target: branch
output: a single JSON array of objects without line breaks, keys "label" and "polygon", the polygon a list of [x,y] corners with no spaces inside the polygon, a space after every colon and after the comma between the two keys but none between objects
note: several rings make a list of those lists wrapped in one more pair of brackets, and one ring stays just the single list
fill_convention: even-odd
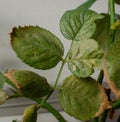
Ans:
[{"label": "branch", "polygon": [[50,103],[44,102],[41,106],[42,99],[40,98],[34,98],[33,100],[37,102],[40,106],[38,107],[41,107],[48,110],[48,111],[54,115],[59,122],[67,122],[64,118],[54,107],[49,104]]}]

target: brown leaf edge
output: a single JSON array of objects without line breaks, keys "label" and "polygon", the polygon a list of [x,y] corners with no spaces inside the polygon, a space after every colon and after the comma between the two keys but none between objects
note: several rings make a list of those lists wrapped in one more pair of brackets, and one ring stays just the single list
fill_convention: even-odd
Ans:
[{"label": "brown leaf edge", "polygon": [[13,69],[14,70],[11,70],[5,73],[4,76],[8,78],[16,87],[16,88],[20,89],[20,87],[17,83],[17,82],[14,78],[14,73],[17,71]]},{"label": "brown leaf edge", "polygon": [[100,85],[99,85],[101,92],[102,90],[102,93],[103,97],[102,95],[103,99],[102,101],[99,109],[97,113],[96,111],[95,117],[97,117],[101,115],[106,109],[110,109],[111,108],[110,101],[109,103],[108,98],[103,87]]},{"label": "brown leaf edge", "polygon": [[[108,85],[114,94],[115,94],[116,98],[116,99],[120,98],[120,90],[115,86],[114,81],[111,80],[108,73],[106,66],[106,62],[104,57],[103,64],[103,69],[105,78]],[[106,57],[106,54],[105,55]]]},{"label": "brown leaf edge", "polygon": [[29,26],[26,25],[22,27],[22,26],[15,27],[11,30],[13,31],[9,33],[10,35],[10,40],[11,44],[10,42],[11,46],[13,45],[13,41],[16,35],[16,33],[18,30],[22,30],[20,31],[25,30],[26,30],[26,31],[30,29],[31,28],[35,28],[40,26],[35,25],[37,26],[27,25]]}]

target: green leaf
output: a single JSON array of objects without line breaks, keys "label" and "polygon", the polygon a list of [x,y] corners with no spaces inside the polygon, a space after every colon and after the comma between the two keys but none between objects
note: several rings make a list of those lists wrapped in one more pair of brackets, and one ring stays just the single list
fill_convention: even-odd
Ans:
[{"label": "green leaf", "polygon": [[105,59],[104,62],[104,73],[107,81],[111,89],[114,93],[116,96],[117,97],[119,97],[120,99],[120,41],[116,40],[118,41],[114,41],[109,47],[107,52],[106,53]]},{"label": "green leaf", "polygon": [[32,98],[38,97],[42,97],[48,94],[52,89],[52,88],[48,83],[46,79],[46,78],[43,77],[31,71],[27,70],[12,70],[8,71],[6,74],[5,72],[5,76],[13,83],[11,84],[14,84],[19,91],[20,89],[20,91],[24,96]]},{"label": "green leaf", "polygon": [[109,15],[105,15],[104,13],[104,18],[96,21],[96,30],[92,38],[94,38],[99,44],[101,48],[105,50],[106,49],[108,45],[109,35],[110,34],[109,29],[110,22],[109,19]]},{"label": "green leaf", "polygon": [[[110,27],[109,29],[110,21],[110,16],[106,14],[102,14],[104,15],[104,18],[99,20],[96,20],[96,30],[93,36],[91,37],[97,41],[102,49],[105,50],[108,48],[108,45],[110,37],[110,29],[109,31]],[[117,27],[116,29],[115,36],[115,40],[119,40],[120,38],[120,27]],[[120,17],[119,15],[116,15],[116,19]]]},{"label": "green leaf", "polygon": [[13,30],[11,34],[11,44],[14,50],[17,54],[18,57],[24,62],[29,65],[38,69],[43,69],[43,70],[52,68],[52,67],[56,66],[58,62],[62,60],[62,58],[64,50],[63,46],[59,39],[54,35],[50,32],[44,29],[37,26],[27,26],[23,27],[13,28]]},{"label": "green leaf", "polygon": [[120,25],[116,28],[115,35],[115,40],[120,40]]},{"label": "green leaf", "polygon": [[96,26],[94,22],[96,19],[100,19],[104,16],[98,14],[95,12],[91,10],[86,10],[88,9],[81,10],[81,6],[77,8],[77,9],[66,11],[62,17],[60,21],[60,29],[64,37],[70,40],[80,41],[81,40],[90,38],[93,34],[95,32]]},{"label": "green leaf", "polygon": [[24,111],[23,117],[23,121],[21,122],[37,122],[37,105],[30,105],[26,107]]},{"label": "green leaf", "polygon": [[94,2],[98,1],[96,0],[89,0],[83,3],[83,4],[76,8],[82,11],[86,10],[92,6]]},{"label": "green leaf", "polygon": [[78,77],[82,77],[82,78],[90,76],[94,71],[94,68],[99,68],[101,67],[103,54],[102,50],[100,50],[99,46],[96,41],[92,39],[87,39],[89,40],[83,40],[78,42],[74,42],[71,48],[69,55],[68,66],[71,72]]},{"label": "green leaf", "polygon": [[73,40],[75,36],[78,32],[80,27],[81,27],[80,18],[79,20],[80,16],[80,12],[82,11],[83,13],[85,10],[89,10],[87,9],[97,0],[88,0],[88,1],[84,3],[75,9],[66,11],[62,17],[61,16],[60,24],[60,28],[62,33],[64,37],[68,39]]},{"label": "green leaf", "polygon": [[109,107],[109,103],[107,99],[107,97],[104,91],[104,90],[100,84],[93,79],[89,77],[84,79],[81,79],[76,77],[72,75],[71,75],[64,80],[63,84],[60,89],[59,96],[59,101],[61,105],[65,112],[74,117],[77,119],[82,120],[88,120],[95,117],[100,115],[103,111]]},{"label": "green leaf", "polygon": [[0,105],[4,103],[8,98],[9,97],[7,93],[2,89],[0,87]]}]

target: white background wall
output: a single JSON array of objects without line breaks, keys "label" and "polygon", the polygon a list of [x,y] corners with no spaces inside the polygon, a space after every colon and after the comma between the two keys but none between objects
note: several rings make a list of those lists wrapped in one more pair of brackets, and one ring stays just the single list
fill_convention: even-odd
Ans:
[{"label": "white background wall", "polygon": [[[61,34],[59,30],[59,22],[60,18],[66,10],[75,8],[75,7],[87,0],[0,0],[0,71],[4,71],[7,69],[13,69],[17,68],[24,69],[29,69],[33,70],[33,69],[22,63],[16,56],[12,49],[11,50],[9,39],[10,41],[9,33],[13,30],[11,29],[15,26],[22,25],[20,26],[29,25],[38,25],[49,30],[58,36],[64,44],[66,49],[67,50],[69,46],[69,41],[66,40]],[[107,12],[108,8],[107,7],[107,0],[98,0],[92,7],[92,9],[94,9],[98,12]],[[46,71],[48,72],[36,70],[34,69],[35,72],[38,72],[48,78],[50,83],[52,84],[55,78],[57,70],[58,70],[59,66],[58,66],[54,69]],[[39,117],[39,121],[46,122],[58,122],[48,115],[40,115]],[[0,117],[0,122],[11,122],[11,117]],[[68,74],[69,74],[68,70],[65,69],[63,74],[61,78],[61,80]],[[120,7],[117,6],[116,12],[120,13]],[[76,121],[70,118],[70,122],[76,122]],[[65,116],[67,116],[66,113]],[[15,115],[14,118],[16,118]]]}]

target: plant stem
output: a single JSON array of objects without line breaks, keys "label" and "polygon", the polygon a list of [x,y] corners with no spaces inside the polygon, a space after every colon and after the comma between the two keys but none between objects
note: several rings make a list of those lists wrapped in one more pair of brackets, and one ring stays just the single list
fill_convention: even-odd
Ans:
[{"label": "plant stem", "polygon": [[63,68],[65,64],[69,54],[71,46],[72,46],[73,42],[73,40],[70,46],[69,50],[66,55],[65,59],[63,60],[59,71],[57,77],[55,81],[55,83],[53,87],[53,90],[51,91],[50,92],[43,101],[42,103],[46,102],[51,95],[54,91],[55,90],[58,83],[60,77],[63,70]]},{"label": "plant stem", "polygon": [[[61,74],[65,63],[65,61],[64,61],[63,61],[59,71],[58,74],[57,79],[56,77],[56,81],[53,88],[55,89],[57,85]],[[66,60],[67,56],[66,56],[65,60]]]},{"label": "plant stem", "polygon": [[113,42],[114,42],[115,29],[114,31],[112,28],[113,24],[114,26],[115,20],[115,4],[114,0],[109,0],[109,5],[110,19],[110,30],[111,32],[109,45],[110,44]]},{"label": "plant stem", "polygon": [[120,108],[120,100],[116,101],[113,103],[112,104],[112,109],[116,109]]},{"label": "plant stem", "polygon": [[114,0],[109,0],[109,5],[110,17],[110,27],[114,24],[115,20],[115,9],[114,4],[115,6]]},{"label": "plant stem", "polygon": [[39,107],[45,108],[46,109],[55,116],[58,121],[61,122],[67,122],[61,114],[52,106],[48,103],[46,102],[45,101],[43,105],[42,103],[42,107],[41,105],[42,99],[38,98],[34,98],[33,100],[37,102],[39,105]]},{"label": "plant stem", "polygon": [[64,66],[69,55],[71,47],[72,47],[74,41],[72,41],[68,52],[67,53],[64,60],[63,61],[59,71],[57,77],[53,88],[55,89],[59,80],[61,74]]},{"label": "plant stem", "polygon": [[[51,106],[46,103],[46,102],[51,95],[54,91],[55,90],[58,83],[60,77],[63,70],[63,68],[65,64],[69,54],[70,50],[71,49],[69,49],[68,53],[67,53],[65,58],[62,62],[61,66],[56,79],[55,82],[54,87],[53,85],[53,90],[51,90],[47,96],[46,95],[45,99],[41,100],[39,99],[41,98],[37,99],[37,101],[40,105],[41,106],[48,110],[50,112],[55,116],[57,116],[55,117],[59,119],[60,118],[60,114],[59,116],[60,113]],[[62,122],[66,122],[68,121],[64,121],[66,120],[62,117],[61,116],[61,120],[58,121]],[[70,47],[72,46],[73,42],[72,40],[71,46]],[[35,99],[35,101],[36,101],[36,100]]]},{"label": "plant stem", "polygon": [[107,117],[108,113],[109,110],[105,110],[104,112],[99,118],[98,122],[106,122]]},{"label": "plant stem", "polygon": [[[46,102],[51,95],[54,91],[57,85],[61,74],[64,66],[65,65],[65,61],[62,62],[62,63],[59,71],[54,85],[53,88],[53,90],[49,92],[49,93],[42,102],[42,103]],[[65,60],[67,57],[66,55],[66,57]]]},{"label": "plant stem", "polygon": [[[110,39],[108,43],[111,44],[112,42],[114,42],[115,31],[111,29],[112,25],[114,24],[115,21],[115,7],[114,6],[115,6],[114,0],[109,0],[109,12],[110,12],[110,31],[111,31]],[[107,118],[107,115],[109,110],[105,110],[104,113],[99,118],[98,122],[105,122]],[[102,73],[103,71],[100,72]],[[98,78],[99,81],[99,78]],[[102,74],[101,75],[102,75]],[[101,76],[102,77],[102,76]],[[101,81],[100,81],[101,82]]]}]

